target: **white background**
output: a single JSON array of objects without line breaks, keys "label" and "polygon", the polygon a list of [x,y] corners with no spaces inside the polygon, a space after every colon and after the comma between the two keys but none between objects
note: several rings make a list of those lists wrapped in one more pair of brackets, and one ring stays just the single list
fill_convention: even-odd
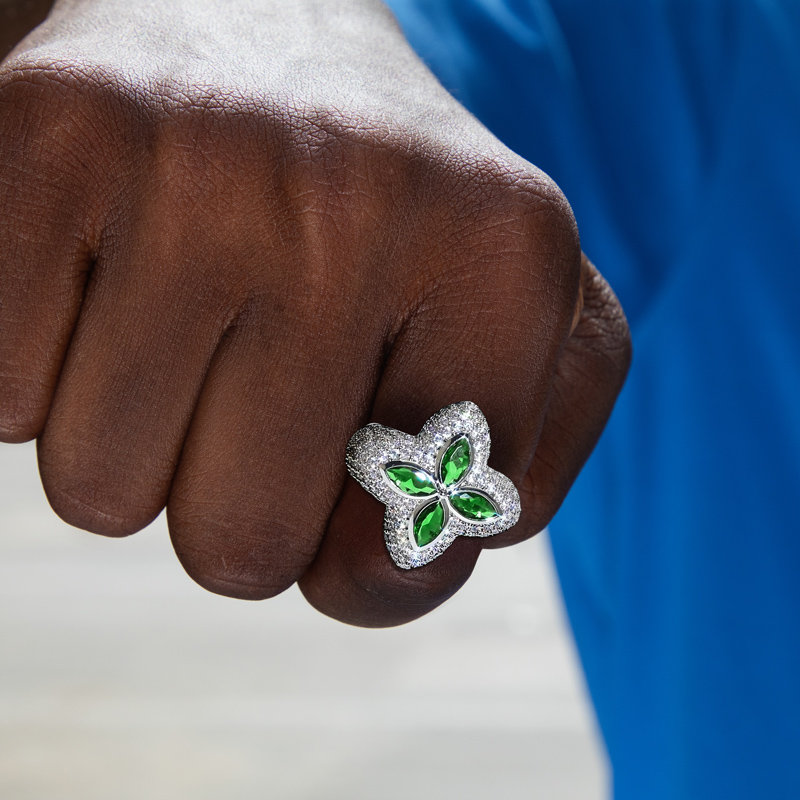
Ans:
[{"label": "white background", "polygon": [[185,576],[171,550],[163,517],[143,532],[124,540],[109,540],[69,528],[49,510],[37,476],[34,445],[0,445],[0,798],[11,800],[301,800],[601,800],[606,794],[607,770],[560,603],[545,534],[516,548],[484,553],[469,584],[440,610],[406,627],[380,631],[354,629],[329,620],[309,607],[296,589],[262,604],[236,601],[206,593]]}]

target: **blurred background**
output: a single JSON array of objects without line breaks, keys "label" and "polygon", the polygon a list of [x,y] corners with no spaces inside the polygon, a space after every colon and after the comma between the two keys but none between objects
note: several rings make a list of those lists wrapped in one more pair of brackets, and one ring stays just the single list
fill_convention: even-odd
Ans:
[{"label": "blurred background", "polygon": [[208,594],[186,577],[171,550],[163,517],[143,532],[124,540],[108,540],[67,527],[50,512],[38,479],[34,445],[0,446],[0,797],[12,800],[250,800],[315,800],[476,799],[599,800],[607,795],[607,768],[559,598],[546,534],[514,548],[484,553],[469,584],[442,608],[412,625],[378,632],[351,628],[325,618],[308,606],[295,588],[263,604],[237,601]]}]

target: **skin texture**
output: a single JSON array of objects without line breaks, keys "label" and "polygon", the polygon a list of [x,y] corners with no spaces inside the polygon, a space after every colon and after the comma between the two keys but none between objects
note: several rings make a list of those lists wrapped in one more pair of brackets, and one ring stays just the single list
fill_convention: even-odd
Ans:
[{"label": "skin texture", "polygon": [[[126,536],[146,526],[166,506],[174,549],[189,575],[212,592],[247,599],[270,598],[296,582],[313,606],[336,619],[368,627],[400,624],[427,613],[453,594],[470,575],[481,548],[509,545],[541,531],[559,506],[606,422],[631,360],[627,324],[614,294],[582,254],[569,205],[549,178],[503,146],[444,91],[408,46],[386,7],[372,0],[175,0],[160,7],[136,0],[65,0],[0,66],[0,441],[37,439],[41,477],[52,508],[68,523],[107,536]],[[506,473],[522,492],[523,516],[516,528],[490,540],[461,539],[430,566],[407,572],[393,565],[382,539],[383,507],[346,475],[343,453],[352,432],[372,420],[415,434],[434,410],[465,398],[478,403],[492,427],[491,466]]]}]

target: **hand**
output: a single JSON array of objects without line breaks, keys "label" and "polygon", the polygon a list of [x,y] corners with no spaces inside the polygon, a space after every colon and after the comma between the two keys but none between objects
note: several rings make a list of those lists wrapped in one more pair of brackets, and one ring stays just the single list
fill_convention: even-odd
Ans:
[{"label": "hand", "polygon": [[[166,506],[175,551],[190,576],[211,591],[252,600],[273,596],[297,581],[312,605],[338,619],[361,625],[395,625],[422,615],[451,595],[468,578],[482,546],[508,545],[537,533],[554,513],[597,439],[624,379],[630,355],[628,328],[614,295],[581,253],[570,208],[551,180],[503,146],[445,92],[411,51],[387,10],[375,0],[190,0],[60,0],[46,23],[17,48],[0,71],[0,440],[17,443],[37,436],[41,477],[52,508],[70,524],[104,535],[124,536],[145,527]],[[382,542],[382,507],[345,474],[344,450],[351,433],[371,419],[414,434],[432,412],[464,398],[478,403],[493,430],[490,465],[506,473],[520,489],[524,514],[518,526],[492,540],[460,539],[433,564],[410,572],[395,568]]]}]

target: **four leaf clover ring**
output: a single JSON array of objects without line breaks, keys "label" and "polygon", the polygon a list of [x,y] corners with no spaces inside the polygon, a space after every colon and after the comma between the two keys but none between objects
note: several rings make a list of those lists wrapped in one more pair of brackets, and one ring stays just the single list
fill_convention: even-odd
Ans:
[{"label": "four leaf clover ring", "polygon": [[475,403],[466,401],[447,406],[429,418],[416,437],[373,422],[357,431],[347,444],[346,461],[349,472],[367,491],[385,505],[384,536],[390,555],[399,567],[408,569],[425,565],[443,553],[457,536],[492,536],[509,528],[517,522],[520,514],[520,498],[511,480],[487,466],[490,447],[489,429],[485,418]]}]

